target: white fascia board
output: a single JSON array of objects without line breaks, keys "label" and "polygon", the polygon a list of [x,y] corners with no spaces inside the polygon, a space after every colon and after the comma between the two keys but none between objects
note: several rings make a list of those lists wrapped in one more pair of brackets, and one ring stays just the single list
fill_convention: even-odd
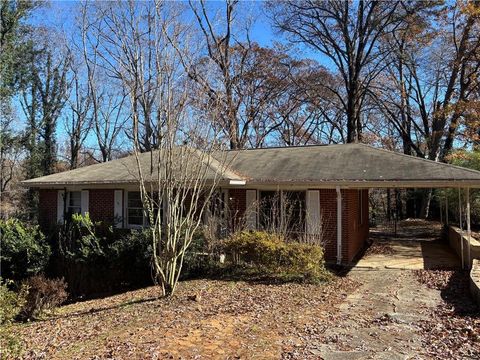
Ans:
[{"label": "white fascia board", "polygon": [[246,181],[244,180],[229,180],[229,185],[246,185]]}]

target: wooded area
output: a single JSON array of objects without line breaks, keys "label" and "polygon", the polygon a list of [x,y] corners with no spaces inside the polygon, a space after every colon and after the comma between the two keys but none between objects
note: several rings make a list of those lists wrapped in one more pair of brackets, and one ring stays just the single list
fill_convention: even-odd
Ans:
[{"label": "wooded area", "polygon": [[[38,9],[49,9],[44,2],[1,0],[0,59],[1,142],[0,153],[1,217],[19,216],[31,218],[35,216],[36,198],[18,185],[21,180],[106,161],[133,153],[136,135],[140,152],[161,148],[168,119],[177,118],[187,125],[175,129],[175,143],[199,147],[215,138],[215,144],[233,149],[314,144],[361,142],[437,161],[475,164],[480,143],[480,4],[476,1],[399,1],[395,2],[291,1],[261,3],[262,10],[253,17],[244,9],[249,5],[234,1],[212,4],[204,2],[84,2],[76,4],[72,29],[68,34],[33,20]],[[280,36],[269,46],[260,45],[252,29],[255,22],[270,25]],[[423,198],[421,216],[427,216],[431,192],[410,193],[402,199]],[[210,133],[196,131],[198,123],[207,124],[213,129]],[[406,216],[413,215],[407,203]]]}]

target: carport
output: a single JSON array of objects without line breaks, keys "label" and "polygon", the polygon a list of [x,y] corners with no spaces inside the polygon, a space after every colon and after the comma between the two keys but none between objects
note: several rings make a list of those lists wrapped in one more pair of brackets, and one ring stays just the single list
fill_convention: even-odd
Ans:
[{"label": "carport", "polygon": [[410,270],[433,269],[456,269],[461,267],[461,261],[446,241],[443,241],[442,236],[444,229],[442,222],[415,219],[408,219],[400,222],[394,233],[380,225],[370,230],[370,239],[371,245],[356,264],[356,267],[362,269],[396,269],[401,270],[406,269]]}]

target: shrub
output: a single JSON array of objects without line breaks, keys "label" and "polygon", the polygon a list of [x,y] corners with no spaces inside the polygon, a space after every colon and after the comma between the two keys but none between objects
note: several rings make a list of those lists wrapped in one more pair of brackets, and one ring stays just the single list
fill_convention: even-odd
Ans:
[{"label": "shrub", "polygon": [[21,348],[20,347],[20,342],[16,335],[11,330],[11,323],[18,315],[21,309],[25,305],[26,291],[26,287],[21,287],[17,293],[8,287],[13,285],[13,281],[3,281],[0,277],[0,344],[1,342],[0,351],[0,358],[14,358],[19,356]]},{"label": "shrub", "polygon": [[317,281],[325,279],[328,275],[324,265],[323,249],[318,245],[294,242],[286,242],[284,238],[278,235],[265,232],[250,232],[244,231],[235,234],[225,241],[225,251],[230,254],[237,263],[240,261],[244,263],[253,265],[258,272],[267,275],[271,275],[288,280],[300,280]]},{"label": "shrub", "polygon": [[128,282],[142,284],[146,279],[150,279],[150,266],[152,254],[152,238],[150,229],[134,230],[117,238],[110,244],[106,250],[106,254],[108,254],[108,261],[111,269],[116,269],[124,274],[121,275],[122,280]]},{"label": "shrub", "polygon": [[14,285],[11,280],[4,281],[0,277],[0,325],[2,325],[10,322],[17,317],[21,309],[24,305],[26,301],[27,290],[25,287],[21,287],[18,293],[9,288]]},{"label": "shrub", "polygon": [[68,296],[66,289],[67,285],[63,279],[48,279],[41,275],[36,275],[23,282],[22,287],[28,289],[28,293],[25,300],[25,304],[23,305],[19,314],[20,319],[24,320],[36,318],[42,315],[48,310],[53,310],[64,302]]},{"label": "shrub", "polygon": [[38,226],[27,225],[16,219],[10,219],[6,221],[0,220],[0,228],[1,248],[0,261],[2,265],[2,277],[14,280],[21,280],[25,278],[39,273],[43,271],[48,263],[51,254],[51,250]]},{"label": "shrub", "polygon": [[192,242],[185,253],[182,274],[182,278],[189,278],[207,275],[217,270],[218,260],[216,250],[217,250],[206,238],[203,230],[197,230],[192,239]]},{"label": "shrub", "polygon": [[[59,244],[62,254],[68,259],[78,262],[88,262],[104,255],[102,244],[102,241],[107,240],[105,236],[99,236],[99,228],[103,226],[100,222],[94,223],[91,219],[88,213],[84,215],[80,214],[73,214],[71,220],[64,225],[61,229],[59,237]],[[109,229],[110,233],[113,230]]]}]

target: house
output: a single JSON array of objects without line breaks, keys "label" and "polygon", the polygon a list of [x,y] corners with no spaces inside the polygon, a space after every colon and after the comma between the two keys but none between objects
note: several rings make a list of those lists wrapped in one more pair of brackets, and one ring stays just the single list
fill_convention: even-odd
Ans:
[{"label": "house", "polygon": [[[285,199],[295,199],[291,209],[294,219],[291,223],[295,230],[310,234],[322,233],[327,261],[349,264],[362,248],[369,235],[369,218],[368,191],[372,188],[471,188],[480,187],[480,172],[468,169],[379,149],[363,144],[334,145],[255,149],[223,152],[215,154],[213,160],[208,163],[208,176],[212,177],[221,172],[221,178],[218,183],[218,191],[223,201],[238,215],[243,215],[249,228],[262,228],[271,217],[275,203],[283,210]],[[88,212],[93,220],[108,222],[119,228],[132,228],[144,226],[145,222],[138,187],[137,164],[134,156],[24,181],[25,186],[39,190],[39,221],[44,228],[62,221],[67,212]],[[141,167],[147,169],[150,164],[150,152],[139,156]]]}]

